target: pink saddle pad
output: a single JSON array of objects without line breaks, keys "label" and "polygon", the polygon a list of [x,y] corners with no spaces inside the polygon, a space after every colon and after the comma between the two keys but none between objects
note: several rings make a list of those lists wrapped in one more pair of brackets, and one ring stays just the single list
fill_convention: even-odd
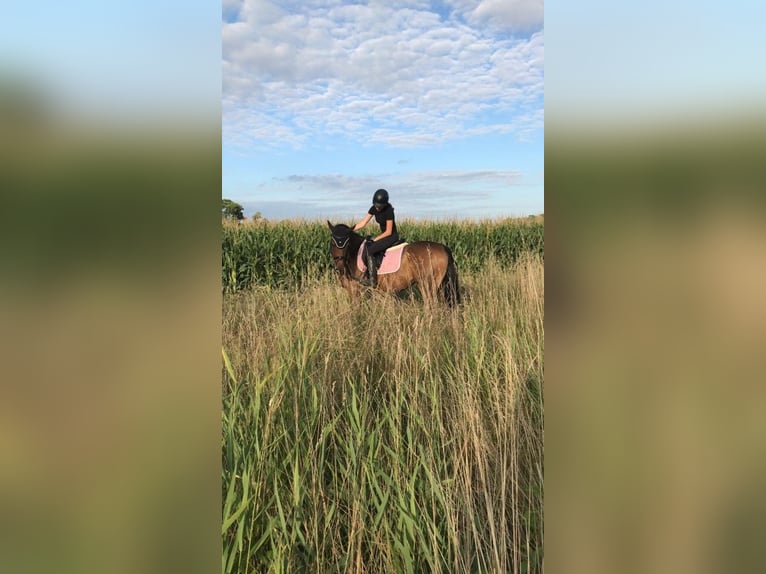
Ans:
[{"label": "pink saddle pad", "polygon": [[[401,243],[387,249],[384,255],[383,260],[378,269],[378,275],[383,274],[392,273],[398,271],[400,267],[403,250],[407,243]],[[357,255],[357,266],[362,272],[366,272],[367,267],[363,259],[364,244],[362,244]]]}]

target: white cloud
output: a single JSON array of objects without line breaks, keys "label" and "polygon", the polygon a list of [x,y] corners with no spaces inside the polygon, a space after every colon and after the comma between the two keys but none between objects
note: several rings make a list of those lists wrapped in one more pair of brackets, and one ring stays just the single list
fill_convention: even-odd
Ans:
[{"label": "white cloud", "polygon": [[481,22],[501,22],[507,14],[489,2],[450,1],[451,16],[429,11],[427,1],[372,1],[367,4],[346,5],[341,2],[243,0],[237,22],[223,22],[223,120],[225,141],[254,146],[276,144],[298,146],[321,137],[341,136],[360,142],[381,142],[394,146],[422,145],[462,137],[477,130],[500,131],[508,129],[521,138],[537,125],[527,120],[543,108],[543,31],[522,38],[495,34]]},{"label": "white cloud", "polygon": [[544,0],[483,0],[469,17],[474,21],[482,23],[486,22],[498,28],[507,30],[516,33],[528,33],[542,29],[544,18]]}]

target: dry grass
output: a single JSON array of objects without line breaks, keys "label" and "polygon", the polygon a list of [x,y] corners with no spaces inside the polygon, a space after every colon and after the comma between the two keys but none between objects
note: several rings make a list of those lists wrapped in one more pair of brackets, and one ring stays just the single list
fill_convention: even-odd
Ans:
[{"label": "dry grass", "polygon": [[374,295],[353,306],[338,285],[323,278],[297,292],[256,289],[225,297],[223,315],[224,368],[223,373],[223,570],[242,572],[538,572],[542,570],[543,446],[543,263],[538,257],[525,257],[510,268],[490,264],[483,273],[461,275],[466,303],[458,310],[426,309],[419,301]]}]

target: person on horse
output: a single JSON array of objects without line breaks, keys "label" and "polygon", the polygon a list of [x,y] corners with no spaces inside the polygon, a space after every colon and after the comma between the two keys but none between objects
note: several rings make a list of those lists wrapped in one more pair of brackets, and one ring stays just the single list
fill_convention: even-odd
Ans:
[{"label": "person on horse", "polygon": [[380,227],[381,233],[372,239],[368,238],[365,245],[365,259],[367,266],[367,275],[360,280],[361,284],[373,287],[377,287],[377,268],[375,255],[382,254],[388,248],[399,242],[399,238],[395,221],[393,206],[389,202],[389,193],[384,189],[378,189],[373,196],[372,205],[365,217],[354,226],[353,231],[361,230],[369,223],[373,216]]}]

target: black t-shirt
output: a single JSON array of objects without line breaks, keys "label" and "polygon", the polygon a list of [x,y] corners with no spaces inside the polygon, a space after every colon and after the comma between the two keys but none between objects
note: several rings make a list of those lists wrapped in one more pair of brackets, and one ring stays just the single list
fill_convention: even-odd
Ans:
[{"label": "black t-shirt", "polygon": [[392,231],[392,235],[398,235],[397,229],[394,216],[394,209],[391,204],[387,204],[385,208],[378,212],[373,205],[369,210],[368,213],[374,216],[376,221],[380,225],[381,233],[386,231],[386,223],[389,219],[393,222]]}]

